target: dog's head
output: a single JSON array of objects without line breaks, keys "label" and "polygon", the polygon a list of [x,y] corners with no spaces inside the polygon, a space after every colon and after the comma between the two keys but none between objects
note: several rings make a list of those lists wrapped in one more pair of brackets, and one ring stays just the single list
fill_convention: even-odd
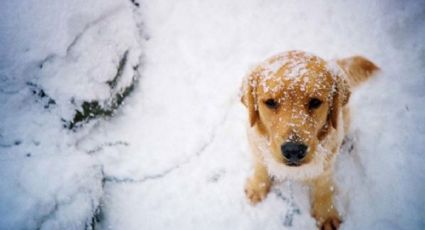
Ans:
[{"label": "dog's head", "polygon": [[251,126],[257,126],[257,131],[268,138],[271,152],[275,161],[291,166],[297,166],[309,163],[313,159],[320,142],[332,128],[338,128],[338,115],[341,108],[348,102],[350,94],[349,86],[343,76],[339,76],[343,71],[334,71],[327,62],[316,56],[298,51],[291,51],[271,58],[254,69],[247,78],[244,84],[242,101],[249,111],[249,121]]}]

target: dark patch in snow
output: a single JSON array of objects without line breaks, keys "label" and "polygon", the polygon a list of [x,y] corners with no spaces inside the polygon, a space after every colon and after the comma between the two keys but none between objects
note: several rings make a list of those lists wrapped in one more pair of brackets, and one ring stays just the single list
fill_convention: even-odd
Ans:
[{"label": "dark patch in snow", "polygon": [[[71,121],[67,121],[63,119],[64,123],[64,127],[70,129],[74,129],[79,127],[91,120],[95,118],[102,117],[108,117],[112,116],[115,112],[123,103],[126,97],[130,95],[138,81],[139,77],[138,69],[140,65],[132,66],[133,72],[133,76],[131,82],[128,86],[122,88],[117,92],[107,101],[100,102],[95,100],[93,101],[86,101],[82,102],[80,109],[76,110],[74,117]],[[110,86],[112,91],[116,87],[120,80],[123,72],[127,64],[128,49],[126,50],[123,55],[117,67],[117,73],[111,81],[105,82]],[[71,101],[71,103],[75,103],[75,101]]]},{"label": "dark patch in snow", "polygon": [[274,189],[272,190],[275,195],[279,198],[288,206],[288,210],[283,218],[282,223],[285,227],[289,227],[293,226],[294,217],[301,214],[301,211],[297,204],[294,202],[293,191],[291,185],[290,187],[290,192],[289,197],[287,197],[284,195],[283,195],[281,191],[277,189]]},{"label": "dark patch in snow", "polygon": [[49,54],[48,56],[41,61],[40,62],[38,65],[39,68],[42,69],[44,68],[45,64],[49,62],[55,58],[57,56],[54,54]]},{"label": "dark patch in snow", "polygon": [[[85,230],[93,230],[100,229],[101,223],[104,219],[103,206],[103,195],[99,198],[97,206],[92,203],[93,208],[93,212],[91,216],[88,220],[90,220],[86,223]],[[101,165],[100,168],[100,172],[102,177],[101,182],[101,186],[103,192],[105,189],[105,180],[106,182],[105,175],[103,165]]]},{"label": "dark patch in snow", "polygon": [[87,121],[96,117],[103,116],[110,116],[112,115],[112,111],[108,109],[104,109],[102,105],[100,105],[98,101],[93,101],[89,102],[83,102],[81,106],[81,109],[76,111],[76,113],[72,121],[66,126],[70,129],[74,129],[75,127],[79,127],[81,122]]},{"label": "dark patch in snow", "polygon": [[45,92],[41,87],[36,84],[31,82],[29,82],[25,83],[29,86],[32,93],[34,95],[37,97],[37,101],[41,102],[45,105],[42,106],[46,109],[48,109],[52,106],[56,105],[56,101]]},{"label": "dark patch in snow", "polygon": [[343,140],[342,144],[341,145],[341,150],[342,148],[341,152],[343,153],[345,152],[349,154],[353,153],[354,149],[354,137],[350,135],[347,135]]},{"label": "dark patch in snow", "polygon": [[362,177],[366,178],[365,172],[367,171],[365,166],[360,156],[356,147],[357,139],[358,138],[355,132],[354,133],[350,133],[345,137],[341,146],[340,153],[341,154],[345,154],[349,155],[351,159],[354,163],[358,170],[362,175]]},{"label": "dark patch in snow", "polygon": [[351,153],[353,152],[354,148],[354,144],[351,144],[349,147],[348,152]]},{"label": "dark patch in snow", "polygon": [[22,144],[22,141],[20,140],[14,140],[16,141],[12,141],[14,142],[9,144],[4,143],[0,143],[0,147],[5,148],[9,148],[14,146],[18,146]]},{"label": "dark patch in snow", "polygon": [[220,169],[214,172],[213,173],[213,174],[208,177],[207,181],[211,183],[215,183],[219,181],[224,175],[227,172],[223,169]]},{"label": "dark patch in snow", "polygon": [[144,34],[143,37],[145,40],[145,41],[149,41],[151,38],[152,37],[148,34]]},{"label": "dark patch in snow", "polygon": [[86,153],[91,154],[93,154],[101,151],[106,147],[120,146],[127,146],[131,145],[127,142],[123,141],[117,141],[113,142],[107,142],[102,144],[98,146],[93,149],[86,151]]},{"label": "dark patch in snow", "polygon": [[117,72],[113,79],[110,79],[112,80],[106,82],[110,87],[111,89],[115,89],[116,86],[121,77],[125,66],[127,62],[128,52],[128,50],[126,50],[123,55],[123,56],[120,60],[119,64],[117,68]]},{"label": "dark patch in snow", "polygon": [[98,205],[94,211],[92,217],[91,216],[89,223],[88,221],[85,227],[85,230],[92,230],[101,229],[98,227],[100,224],[102,220],[103,222],[104,217],[103,214],[102,205]]},{"label": "dark patch in snow", "polygon": [[106,182],[119,183],[142,183],[147,181],[150,180],[160,179],[166,176],[175,170],[181,167],[182,165],[183,164],[178,164],[160,173],[156,174],[148,175],[141,178],[122,177],[110,176],[105,175],[104,180],[105,184]]},{"label": "dark patch in snow", "polygon": [[130,0],[133,5],[137,7],[140,7],[140,3],[135,0]]}]

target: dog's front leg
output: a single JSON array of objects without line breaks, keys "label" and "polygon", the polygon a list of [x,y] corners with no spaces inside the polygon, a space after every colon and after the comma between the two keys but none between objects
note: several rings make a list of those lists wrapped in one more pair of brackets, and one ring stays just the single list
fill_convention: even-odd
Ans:
[{"label": "dog's front leg", "polygon": [[270,189],[271,185],[271,180],[268,174],[266,167],[258,155],[254,153],[254,172],[252,176],[248,178],[248,179],[245,186],[245,194],[252,204],[255,204],[263,200],[267,195]]},{"label": "dog's front leg", "polygon": [[338,229],[341,222],[338,212],[334,206],[333,200],[334,190],[334,185],[331,176],[331,171],[325,173],[319,177],[311,181],[311,188],[312,210],[312,216],[316,219],[319,229],[327,230],[328,229],[334,230]]}]

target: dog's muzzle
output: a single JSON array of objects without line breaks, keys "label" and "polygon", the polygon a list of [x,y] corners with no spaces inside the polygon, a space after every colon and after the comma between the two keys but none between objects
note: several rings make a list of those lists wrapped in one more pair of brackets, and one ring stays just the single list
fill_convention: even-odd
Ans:
[{"label": "dog's muzzle", "polygon": [[287,142],[281,145],[281,151],[284,157],[286,158],[288,167],[289,166],[298,166],[301,164],[301,160],[305,158],[307,152],[307,148],[308,148],[305,144],[301,143],[293,142]]}]

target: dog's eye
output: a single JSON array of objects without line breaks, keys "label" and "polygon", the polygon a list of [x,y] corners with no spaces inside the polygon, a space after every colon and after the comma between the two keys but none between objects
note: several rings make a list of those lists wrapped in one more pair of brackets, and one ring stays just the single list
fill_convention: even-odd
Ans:
[{"label": "dog's eye", "polygon": [[316,98],[311,98],[313,99],[310,99],[308,106],[309,109],[312,110],[310,109],[315,109],[319,107],[320,107],[320,106],[322,103],[322,101]]},{"label": "dog's eye", "polygon": [[276,100],[272,99],[267,99],[269,100],[264,101],[265,105],[269,108],[272,109],[276,109],[278,106],[278,102]]}]

